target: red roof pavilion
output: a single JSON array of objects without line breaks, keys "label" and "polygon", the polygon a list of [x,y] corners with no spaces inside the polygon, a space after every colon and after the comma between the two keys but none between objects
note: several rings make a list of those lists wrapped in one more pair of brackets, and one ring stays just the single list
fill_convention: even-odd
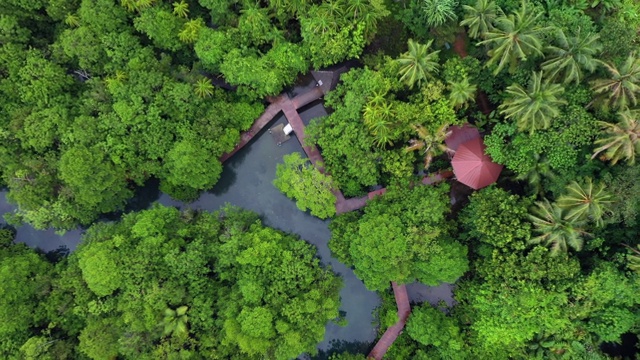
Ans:
[{"label": "red roof pavilion", "polygon": [[495,182],[498,178],[502,170],[503,166],[493,162],[489,156],[484,152],[485,146],[481,138],[476,138],[467,141],[459,145],[452,161],[453,170],[458,181],[476,190],[487,186]]}]

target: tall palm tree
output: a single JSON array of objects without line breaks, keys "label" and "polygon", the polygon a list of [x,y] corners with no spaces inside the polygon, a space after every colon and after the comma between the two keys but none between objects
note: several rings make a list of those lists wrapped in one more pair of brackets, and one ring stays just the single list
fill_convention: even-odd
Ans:
[{"label": "tall palm tree", "polygon": [[613,203],[612,196],[606,192],[603,184],[594,184],[591,178],[587,178],[583,186],[575,181],[573,181],[566,187],[567,193],[559,197],[557,201],[558,206],[567,212],[565,216],[566,220],[590,220],[595,222],[598,226],[602,226],[603,222],[603,218],[606,213],[610,211],[609,206]]},{"label": "tall palm tree", "polygon": [[629,249],[632,253],[627,255],[627,264],[628,268],[635,272],[640,273],[640,245],[637,245],[637,249],[634,248],[626,244],[622,244]]},{"label": "tall palm tree", "polygon": [[425,15],[426,25],[430,27],[436,27],[441,26],[448,21],[456,20],[456,16],[455,9],[458,4],[456,0],[422,0],[422,6],[421,8]]},{"label": "tall palm tree", "polygon": [[542,15],[542,12],[535,14],[526,7],[526,2],[523,0],[521,9],[507,16],[503,15],[497,18],[495,22],[495,28],[484,33],[484,40],[478,44],[486,44],[492,46],[488,53],[490,58],[487,64],[488,66],[496,64],[498,65],[494,73],[497,75],[508,63],[510,73],[516,70],[518,60],[525,60],[530,56],[536,55],[543,56],[542,50],[543,46],[540,38],[540,34],[548,29],[540,27],[536,23],[537,19]]},{"label": "tall palm tree", "polygon": [[408,42],[408,52],[404,53],[396,60],[400,65],[399,71],[400,81],[404,81],[411,89],[415,85],[421,86],[422,82],[431,77],[431,74],[437,72],[439,65],[438,61],[439,57],[439,50],[430,52],[429,49],[433,42],[433,39],[424,45],[409,39]]},{"label": "tall palm tree", "polygon": [[551,124],[551,120],[559,114],[559,106],[566,103],[566,102],[558,97],[564,92],[564,88],[560,85],[542,81],[542,72],[533,74],[526,90],[516,83],[506,88],[507,98],[499,107],[507,119],[515,117],[520,131],[528,131],[532,134],[535,130],[548,128]]},{"label": "tall palm tree", "polygon": [[596,94],[601,94],[601,103],[604,108],[624,109],[638,104],[636,95],[640,92],[640,58],[636,57],[636,53],[631,53],[619,69],[613,64],[603,63],[610,75],[610,78],[597,80],[592,83],[592,88]]},{"label": "tall palm tree", "polygon": [[618,113],[619,121],[615,124],[601,121],[598,123],[602,126],[603,132],[603,136],[595,141],[595,144],[601,146],[594,150],[593,158],[604,152],[601,157],[605,160],[610,160],[612,164],[616,164],[619,160],[624,159],[631,165],[635,163],[636,154],[640,153],[640,143],[638,140],[640,137],[640,124],[639,120],[640,110],[626,110]]},{"label": "tall palm tree", "polygon": [[520,180],[525,181],[530,185],[533,194],[535,195],[543,193],[544,189],[543,184],[543,179],[554,179],[556,175],[551,167],[549,160],[540,156],[539,154],[535,153],[533,157],[535,161],[533,166],[526,172],[521,173],[516,176],[516,180]]},{"label": "tall palm tree", "polygon": [[175,2],[171,5],[173,5],[173,14],[177,15],[178,17],[187,18],[189,13],[189,4],[183,0],[179,1],[181,2]]},{"label": "tall palm tree", "polygon": [[556,42],[557,46],[548,46],[546,50],[548,54],[547,59],[541,66],[547,77],[552,80],[559,77],[565,85],[573,81],[577,85],[584,77],[583,70],[593,72],[600,62],[594,56],[600,53],[602,49],[602,45],[598,42],[599,38],[599,34],[582,34],[578,31],[577,35],[567,37],[561,29],[558,29],[556,35]]},{"label": "tall palm tree", "polygon": [[194,91],[199,97],[204,98],[212,96],[214,93],[214,87],[210,80],[207,78],[203,77],[196,82]]},{"label": "tall palm tree", "polygon": [[454,108],[458,108],[464,106],[468,102],[474,99],[477,88],[475,84],[470,84],[469,79],[466,77],[459,81],[448,81],[448,87],[450,92],[449,95],[449,100],[451,104]]},{"label": "tall palm tree", "polygon": [[469,30],[468,33],[471,38],[479,38],[484,34],[494,29],[493,25],[499,15],[505,16],[502,9],[491,0],[477,0],[475,6],[463,5],[463,9],[465,10],[465,14],[464,19],[460,22],[460,26],[467,26]]},{"label": "tall palm tree", "polygon": [[179,336],[186,335],[188,331],[187,325],[188,321],[188,317],[186,314],[188,307],[186,306],[181,306],[176,309],[172,309],[168,308],[165,311],[165,315],[163,320],[164,328],[164,335],[174,335]]},{"label": "tall palm tree", "polygon": [[536,206],[531,210],[530,219],[534,227],[533,231],[539,234],[539,235],[530,239],[529,242],[535,244],[551,245],[551,254],[555,255],[561,252],[567,252],[569,247],[577,251],[581,250],[583,246],[583,237],[589,234],[581,228],[582,222],[575,220],[566,219],[563,209],[554,204],[550,204],[545,198],[543,202],[536,202]]},{"label": "tall palm tree", "polygon": [[448,129],[449,124],[444,124],[433,133],[430,133],[424,126],[417,124],[410,125],[415,131],[418,136],[418,139],[410,139],[410,145],[404,149],[407,152],[422,150],[424,154],[424,168],[427,169],[430,165],[433,159],[433,158],[446,151],[447,148],[443,141],[452,133]]},{"label": "tall palm tree", "polygon": [[197,18],[186,22],[183,27],[182,31],[178,35],[180,40],[186,43],[191,43],[195,42],[198,37],[200,30],[205,26],[204,22],[201,18]]}]

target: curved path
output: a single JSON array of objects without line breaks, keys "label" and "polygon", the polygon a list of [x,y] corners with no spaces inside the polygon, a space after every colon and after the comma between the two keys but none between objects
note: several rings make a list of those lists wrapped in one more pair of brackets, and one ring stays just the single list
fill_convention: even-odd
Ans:
[{"label": "curved path", "polygon": [[[305,145],[305,126],[298,112],[300,108],[324,96],[321,87],[316,87],[291,99],[284,94],[274,98],[267,98],[271,103],[254,123],[248,131],[243,133],[239,142],[233,150],[219,158],[223,163],[252,140],[281,110],[287,119],[310,161],[321,172],[325,172],[323,159],[318,149],[314,146]],[[376,344],[368,356],[369,359],[381,360],[389,348],[401,333],[411,312],[410,304],[406,286],[391,282],[398,311],[398,322],[386,330],[384,334]],[[359,209],[365,206],[367,201],[385,193],[387,189],[383,188],[369,193],[363,197],[346,199],[339,189],[334,189],[333,192],[336,198],[336,212],[339,214]],[[427,185],[437,183],[454,175],[452,171],[443,171],[429,176],[425,176],[420,183]]]},{"label": "curved path", "polygon": [[406,285],[399,285],[394,282],[391,282],[398,310],[398,321],[392,326],[388,328],[374,347],[367,357],[370,359],[374,359],[379,360],[383,358],[389,348],[401,333],[411,312],[408,294],[406,289]]}]

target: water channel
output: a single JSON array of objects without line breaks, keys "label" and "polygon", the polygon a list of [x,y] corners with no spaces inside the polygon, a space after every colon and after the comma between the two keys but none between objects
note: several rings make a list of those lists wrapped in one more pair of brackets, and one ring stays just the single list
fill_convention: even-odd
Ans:
[{"label": "water channel", "polygon": [[[377,294],[366,289],[364,285],[351,270],[332,257],[327,245],[330,235],[327,221],[323,221],[297,209],[295,203],[280,193],[271,183],[275,177],[276,165],[282,162],[283,156],[295,152],[304,153],[301,146],[294,136],[278,147],[266,127],[253,141],[242,149],[224,164],[224,168],[221,178],[214,188],[204,193],[194,202],[187,204],[172,199],[167,195],[159,192],[152,183],[139,192],[133,208],[145,208],[155,201],[167,206],[213,211],[228,203],[256,212],[261,216],[265,225],[298,235],[303,239],[316,246],[318,250],[318,256],[324,264],[329,266],[342,277],[344,284],[341,294],[341,310],[345,313],[348,324],[345,328],[332,323],[327,324],[325,338],[318,346],[323,359],[331,349],[349,349],[365,352],[371,347],[376,335],[372,312],[381,303]],[[70,231],[63,235],[56,234],[53,230],[39,231],[25,225],[18,228],[16,241],[23,242],[32,247],[38,247],[45,251],[51,251],[63,246],[73,251],[81,239],[81,230]],[[321,101],[316,101],[300,111],[300,116],[307,124],[311,118],[327,115]],[[5,195],[0,197],[0,210],[4,213],[14,211],[14,206],[7,203]],[[269,126],[286,122],[284,117],[281,113]]]}]

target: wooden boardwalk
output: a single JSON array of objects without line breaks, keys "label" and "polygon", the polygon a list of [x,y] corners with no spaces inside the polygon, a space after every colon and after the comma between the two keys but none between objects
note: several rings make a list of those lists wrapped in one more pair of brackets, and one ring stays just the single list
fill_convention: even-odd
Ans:
[{"label": "wooden boardwalk", "polygon": [[374,347],[368,356],[369,359],[382,360],[389,348],[401,333],[411,312],[408,294],[406,289],[406,285],[399,285],[394,282],[391,282],[398,311],[398,321],[392,326],[388,328]]},{"label": "wooden boardwalk", "polygon": [[223,155],[218,159],[222,162],[225,162],[238,151],[250,142],[268,123],[272,121],[275,116],[281,111],[281,104],[287,99],[286,95],[280,95],[279,97],[272,99],[271,103],[265,110],[258,119],[256,119],[249,130],[241,134],[241,137],[239,142],[232,151]]},{"label": "wooden boardwalk", "polygon": [[[239,142],[232,151],[223,155],[220,159],[221,163],[227,160],[248,143],[281,111],[282,111],[293,129],[303,149],[314,166],[325,174],[324,161],[316,146],[306,146],[305,141],[305,125],[298,113],[298,109],[320,98],[324,95],[320,87],[316,87],[292,99],[285,95],[281,95],[277,97],[271,97],[267,99],[271,104],[266,108],[264,113],[257,119],[248,131],[243,133]],[[391,282],[398,311],[398,322],[386,330],[384,334],[376,344],[368,356],[369,359],[381,360],[389,348],[401,333],[411,312],[406,286]],[[334,189],[333,193],[336,198],[336,213],[339,214],[359,209],[365,206],[368,200],[385,193],[387,189],[383,188],[369,193],[364,197],[346,199],[339,189]],[[453,171],[444,171],[436,174],[424,177],[421,182],[426,185],[431,185],[453,176]]]}]

